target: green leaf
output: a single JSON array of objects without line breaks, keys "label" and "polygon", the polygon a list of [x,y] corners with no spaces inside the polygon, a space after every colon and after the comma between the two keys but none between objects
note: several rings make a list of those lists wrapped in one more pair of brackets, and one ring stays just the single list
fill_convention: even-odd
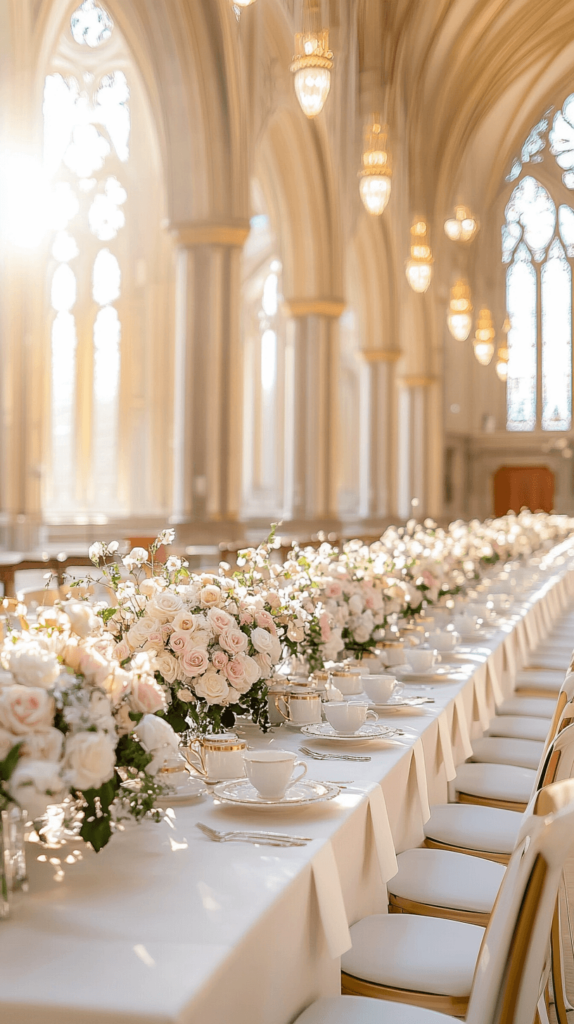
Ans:
[{"label": "green leaf", "polygon": [[84,841],[90,844],[96,853],[100,851],[109,841],[112,835],[111,824],[109,815],[104,815],[89,821],[85,819],[80,830],[80,834]]},{"label": "green leaf", "polygon": [[97,613],[102,619],[104,623],[107,623],[114,615],[118,610],[118,608],[107,607],[107,608],[100,609]]},{"label": "green leaf", "polygon": [[13,746],[4,760],[0,762],[0,780],[5,781],[9,780],[18,762],[20,749],[23,741],[22,741]]},{"label": "green leaf", "polygon": [[[184,714],[174,706],[172,705],[167,712],[158,714],[158,717],[164,718],[172,727],[176,733],[180,733],[186,731],[189,727]],[[184,705],[187,713],[187,707]]]},{"label": "green leaf", "polygon": [[132,736],[125,735],[120,738],[116,748],[116,759],[118,767],[124,767],[133,768],[143,772],[152,759],[152,754],[146,751],[140,743]]}]

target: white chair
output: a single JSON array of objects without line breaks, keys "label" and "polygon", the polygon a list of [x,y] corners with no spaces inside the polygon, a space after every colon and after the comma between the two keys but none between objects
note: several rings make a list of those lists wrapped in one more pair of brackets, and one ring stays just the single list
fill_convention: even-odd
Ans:
[{"label": "white chair", "polygon": [[[501,864],[456,851],[421,847],[403,852],[397,856],[398,872],[388,883],[390,911],[438,916],[480,925],[486,925],[504,874],[504,868]],[[537,788],[522,819],[514,822],[516,828],[515,843],[519,841],[521,831],[539,792],[547,786],[574,776],[574,724],[570,724],[557,735],[545,760],[544,770],[539,776]]]},{"label": "white chair", "polygon": [[[470,797],[457,803],[432,806],[430,818],[425,826],[425,845],[432,849],[443,849],[471,854],[493,860],[503,864],[507,862],[516,842],[521,822],[520,808],[509,809],[500,806],[500,801],[489,803],[485,796],[476,798]],[[563,758],[559,776],[555,775],[557,764],[563,754],[555,752],[550,760],[551,749],[549,745],[537,773],[527,773],[534,777],[531,792],[525,794],[524,809],[533,792],[550,780],[569,777],[568,754]],[[561,694],[556,707],[556,717],[549,734],[557,742],[560,734],[560,745],[568,744],[570,734],[568,730],[574,720],[574,697],[566,702],[568,690]],[[461,771],[470,767],[481,767],[486,770],[500,768],[498,783],[500,788],[506,772],[512,774],[510,766],[483,765],[462,765],[457,776],[457,783]],[[524,768],[517,772],[527,772]]]},{"label": "white chair", "polygon": [[[356,999],[320,1000],[298,1017],[297,1024],[436,1024],[467,1013],[467,1024],[532,1024],[548,978],[547,950],[563,865],[574,842],[574,779],[551,785],[539,794],[537,803],[508,866],[487,930],[459,922],[405,915],[373,915],[351,926],[352,949],[342,957],[342,991],[353,996],[374,996],[378,1004]],[[412,1003],[409,1009],[399,1004]]]}]

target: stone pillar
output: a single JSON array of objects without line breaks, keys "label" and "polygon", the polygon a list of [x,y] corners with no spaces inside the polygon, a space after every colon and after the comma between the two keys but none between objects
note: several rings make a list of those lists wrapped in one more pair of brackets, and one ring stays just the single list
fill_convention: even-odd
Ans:
[{"label": "stone pillar", "polygon": [[[398,486],[398,513],[401,518],[406,519],[413,517],[419,519],[435,514],[434,501],[438,481],[430,478],[435,468],[429,465],[430,440],[429,435],[429,393],[431,386],[435,383],[434,378],[422,376],[405,376],[400,381],[398,424],[398,459],[397,464]],[[413,507],[413,500],[417,503]]]},{"label": "stone pillar", "polygon": [[291,318],[288,324],[286,351],[286,509],[294,528],[309,532],[320,529],[334,529],[338,522],[337,493],[337,432],[338,354],[338,320],[345,307],[341,300],[290,299],[286,301],[286,312]]},{"label": "stone pillar", "polygon": [[179,534],[182,540],[210,541],[232,538],[237,532],[236,524],[240,507],[242,452],[242,361],[240,331],[240,264],[241,250],[249,230],[248,224],[200,224],[176,225],[173,230],[178,246],[177,256],[173,487],[173,522],[180,524]]},{"label": "stone pillar", "polygon": [[395,513],[396,500],[395,463],[393,444],[396,432],[393,426],[396,422],[395,363],[403,356],[399,350],[365,349],[360,353],[364,363],[363,373],[365,378],[363,386],[364,406],[362,410],[361,439],[361,479],[360,514],[363,519],[376,525],[384,518],[391,516]]}]

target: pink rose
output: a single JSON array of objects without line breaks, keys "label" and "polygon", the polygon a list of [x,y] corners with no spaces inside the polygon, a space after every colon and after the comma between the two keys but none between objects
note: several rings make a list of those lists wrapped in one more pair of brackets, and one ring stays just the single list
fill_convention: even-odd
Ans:
[{"label": "pink rose", "polygon": [[240,625],[251,625],[254,620],[254,616],[252,612],[246,609],[242,609],[239,615],[239,619]]},{"label": "pink rose", "polygon": [[258,653],[253,658],[259,667],[262,678],[267,678],[271,675],[272,664],[270,655],[266,653]]},{"label": "pink rose", "polygon": [[219,637],[219,642],[222,648],[233,655],[246,651],[248,644],[247,638],[245,634],[239,630],[233,627],[228,627],[222,631]]},{"label": "pink rose", "polygon": [[224,669],[228,662],[229,658],[228,654],[221,650],[216,650],[212,655],[211,659],[213,665],[216,670],[220,671]]},{"label": "pink rose", "polygon": [[44,689],[17,684],[0,689],[0,726],[15,735],[24,735],[36,730],[46,729],[53,726],[54,702]]},{"label": "pink rose", "polygon": [[234,625],[234,621],[231,615],[227,612],[218,608],[211,608],[207,615],[207,622],[215,634],[219,634],[225,629]]},{"label": "pink rose", "polygon": [[273,591],[267,592],[264,596],[266,603],[270,605],[272,608],[276,609],[281,606],[281,599],[278,593]]},{"label": "pink rose", "polygon": [[261,669],[257,661],[250,656],[244,653],[240,653],[235,660],[239,660],[243,666],[246,680],[248,681],[250,687],[256,683],[261,678]]},{"label": "pink rose", "polygon": [[256,614],[256,622],[258,626],[268,630],[273,634],[276,635],[276,629],[275,622],[271,614],[264,610],[261,611]]},{"label": "pink rose", "polygon": [[323,613],[319,619],[319,624],[321,632],[321,636],[322,642],[328,642],[331,637],[331,629],[330,618],[328,613]]},{"label": "pink rose", "polygon": [[195,647],[189,650],[186,650],[180,658],[180,666],[187,676],[192,678],[202,674],[209,667],[209,659],[206,649]]},{"label": "pink rose", "polygon": [[252,684],[246,674],[244,664],[239,657],[232,660],[226,665],[225,672],[230,685],[236,689],[239,693],[245,693],[251,688]]},{"label": "pink rose", "polygon": [[324,592],[326,598],[331,598],[335,599],[339,598],[342,594],[343,590],[342,585],[339,581],[331,580],[326,584]]},{"label": "pink rose", "polygon": [[189,633],[178,630],[172,633],[169,640],[169,645],[173,651],[179,654],[183,653],[188,645]]},{"label": "pink rose", "polygon": [[165,709],[166,705],[164,693],[161,688],[153,678],[149,676],[136,676],[132,681],[129,702],[134,712],[146,714],[152,714]]}]

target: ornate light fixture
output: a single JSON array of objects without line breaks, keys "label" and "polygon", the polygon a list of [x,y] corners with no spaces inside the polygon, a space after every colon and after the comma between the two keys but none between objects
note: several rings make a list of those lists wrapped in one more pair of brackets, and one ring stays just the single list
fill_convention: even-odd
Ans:
[{"label": "ornate light fixture", "polygon": [[368,213],[374,216],[382,214],[388,203],[391,192],[391,178],[392,174],[390,158],[387,149],[387,141],[388,131],[387,127],[380,124],[379,117],[375,115],[372,122],[365,127],[365,145],[362,158],[362,168],[359,173],[360,183],[359,188],[362,201]]},{"label": "ornate light fixture", "polygon": [[295,54],[290,69],[294,76],[295,91],[302,110],[308,118],[313,118],[319,114],[325,104],[330,88],[330,72],[333,66],[333,53],[329,49],[328,28],[321,28],[319,0],[304,0],[303,15],[303,31],[295,35]]},{"label": "ornate light fixture", "polygon": [[239,7],[244,8],[251,5],[251,4],[255,2],[255,0],[233,0],[233,2],[234,6],[238,6]]},{"label": "ornate light fixture", "polygon": [[444,229],[447,237],[453,241],[470,242],[474,237],[479,227],[478,221],[475,219],[467,208],[463,206],[457,206],[455,209],[455,217],[445,220]]},{"label": "ornate light fixture", "polygon": [[428,229],[426,223],[422,220],[415,220],[411,228],[411,256],[406,265],[406,276],[411,287],[415,292],[422,293],[426,292],[431,282],[432,276],[432,267],[433,259],[431,249],[428,243],[427,235]]},{"label": "ornate light fixture", "polygon": [[480,310],[475,333],[474,348],[474,353],[477,360],[482,366],[487,366],[491,362],[494,351],[494,342],[495,332],[491,313],[486,307]]},{"label": "ornate light fixture", "polygon": [[[497,355],[496,372],[498,377],[502,382],[506,383],[508,376],[508,372],[509,350],[507,344],[507,339],[505,338],[504,342],[499,346]],[[508,316],[504,322],[502,328],[502,332],[507,335],[511,325]]]},{"label": "ornate light fixture", "polygon": [[459,279],[451,289],[449,309],[447,316],[447,325],[452,336],[459,341],[466,341],[469,336],[472,325],[472,309],[470,289],[466,281]]}]

